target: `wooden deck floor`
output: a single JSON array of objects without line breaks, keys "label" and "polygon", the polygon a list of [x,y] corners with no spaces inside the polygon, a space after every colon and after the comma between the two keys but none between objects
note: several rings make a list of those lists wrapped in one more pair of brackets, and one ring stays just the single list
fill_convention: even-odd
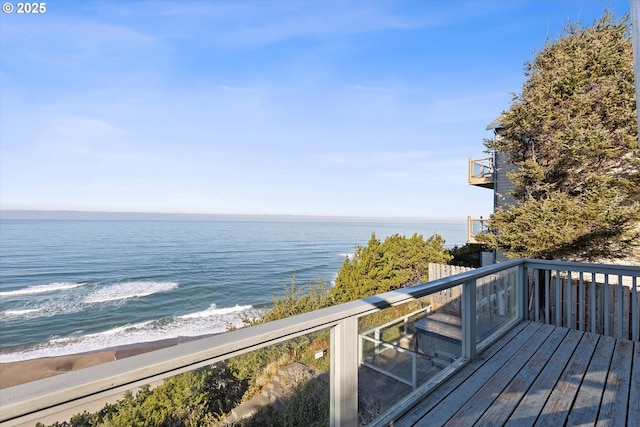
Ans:
[{"label": "wooden deck floor", "polygon": [[523,322],[486,350],[447,381],[412,407],[410,411],[390,425],[397,426],[524,426],[603,425],[640,427],[640,343],[551,326],[533,322]]}]

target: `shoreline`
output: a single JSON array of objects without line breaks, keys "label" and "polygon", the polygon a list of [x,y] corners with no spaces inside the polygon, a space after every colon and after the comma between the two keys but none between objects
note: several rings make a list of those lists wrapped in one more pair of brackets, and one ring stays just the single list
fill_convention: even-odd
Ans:
[{"label": "shoreline", "polygon": [[194,337],[179,337],[147,342],[124,345],[90,352],[31,359],[13,362],[0,363],[0,390],[10,387],[34,381],[101,364],[134,356],[145,353],[212,336],[218,334],[208,334]]}]

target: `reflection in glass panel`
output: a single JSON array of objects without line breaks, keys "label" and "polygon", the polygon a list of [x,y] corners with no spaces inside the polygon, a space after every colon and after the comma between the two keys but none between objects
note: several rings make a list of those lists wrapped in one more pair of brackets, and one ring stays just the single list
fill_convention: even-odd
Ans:
[{"label": "reflection in glass panel", "polygon": [[290,425],[308,425],[329,426],[329,377],[330,357],[329,353],[330,333],[328,329],[299,337],[168,378],[151,386],[147,385],[123,394],[122,398],[108,404],[102,409],[96,406],[96,413],[85,412],[74,416],[74,425],[139,425],[144,419],[155,425],[239,426]]},{"label": "reflection in glass panel", "polygon": [[227,417],[227,423],[235,422],[239,425],[308,425],[329,426],[330,391],[329,387],[330,351],[330,330],[324,330],[299,337],[230,359],[229,362],[237,376],[247,381],[248,388],[243,397],[243,403],[234,409]]},{"label": "reflection in glass panel", "polygon": [[360,345],[360,366],[358,374],[359,386],[359,424],[367,424],[417,388],[428,381],[461,356],[461,318],[460,305],[461,286],[457,286],[408,303],[386,309],[360,319],[359,323]]},{"label": "reflection in glass panel", "polygon": [[498,273],[486,276],[476,281],[476,293],[477,343],[486,338],[502,325],[516,317],[516,296],[517,268],[512,268]]}]

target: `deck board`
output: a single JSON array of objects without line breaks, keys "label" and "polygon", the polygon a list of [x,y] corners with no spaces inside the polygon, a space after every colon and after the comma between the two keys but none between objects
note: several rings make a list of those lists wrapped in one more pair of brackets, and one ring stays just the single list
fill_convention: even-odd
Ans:
[{"label": "deck board", "polygon": [[478,426],[591,425],[640,425],[640,343],[574,330],[531,322],[524,322],[508,334],[432,392],[425,396],[402,416],[389,424],[395,427],[414,426]]},{"label": "deck board", "polygon": [[573,330],[568,332],[561,344],[554,353],[541,373],[513,412],[506,424],[511,427],[519,427],[525,425],[534,425],[538,416],[543,409],[550,392],[558,381],[564,370],[568,361],[578,345],[582,334]]},{"label": "deck board", "polygon": [[461,409],[457,411],[449,421],[444,425],[451,427],[457,426],[466,427],[474,424],[493,403],[496,398],[507,386],[520,371],[531,357],[537,348],[547,339],[554,328],[544,324],[512,357],[507,360],[496,359],[496,363],[503,367],[491,377],[491,381],[480,382],[476,384],[477,390],[474,394]]},{"label": "deck board", "polygon": [[584,334],[581,338],[580,342],[558,381],[551,392],[543,409],[535,425],[538,426],[560,426],[564,424],[572,407],[573,402],[580,386],[598,341],[598,336],[594,334]]},{"label": "deck board", "polygon": [[606,383],[612,357],[615,347],[616,340],[608,336],[600,336],[595,352],[596,356],[592,358],[573,406],[572,412],[568,419],[568,425],[575,426],[594,426],[600,407],[602,396]]},{"label": "deck board", "polygon": [[438,402],[432,410],[422,416],[430,425],[444,425],[453,415],[460,406],[460,402],[467,402],[477,391],[481,384],[485,384],[507,360],[517,352],[528,340],[531,334],[535,333],[539,327],[532,329],[533,323],[525,329],[526,333],[519,334],[502,348],[500,352],[485,363],[474,372],[472,376],[465,381],[461,386],[456,388],[455,392],[451,393],[445,398]]},{"label": "deck board", "polygon": [[623,340],[617,342],[608,376],[596,426],[627,426],[626,419],[628,409],[629,385],[630,385],[633,342]]},{"label": "deck board", "polygon": [[500,426],[505,424],[515,409],[548,362],[551,357],[567,334],[568,330],[562,329],[555,329],[538,352],[536,352],[528,362],[496,399],[478,421],[478,425],[483,425]]},{"label": "deck board", "polygon": [[493,345],[488,348],[475,360],[461,369],[458,373],[428,395],[428,399],[416,403],[399,419],[392,421],[393,427],[402,427],[418,425],[420,419],[440,401],[445,398],[459,386],[465,382],[472,374],[488,360],[496,354],[515,337],[525,330],[530,333],[531,329],[524,321],[515,327]]}]

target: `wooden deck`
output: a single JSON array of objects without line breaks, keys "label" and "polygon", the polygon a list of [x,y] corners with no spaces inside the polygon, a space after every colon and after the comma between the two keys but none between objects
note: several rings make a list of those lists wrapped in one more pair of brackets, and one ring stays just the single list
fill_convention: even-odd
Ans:
[{"label": "wooden deck", "polygon": [[532,322],[523,322],[415,405],[399,419],[390,424],[394,426],[538,426],[589,425],[640,426],[640,343]]}]

